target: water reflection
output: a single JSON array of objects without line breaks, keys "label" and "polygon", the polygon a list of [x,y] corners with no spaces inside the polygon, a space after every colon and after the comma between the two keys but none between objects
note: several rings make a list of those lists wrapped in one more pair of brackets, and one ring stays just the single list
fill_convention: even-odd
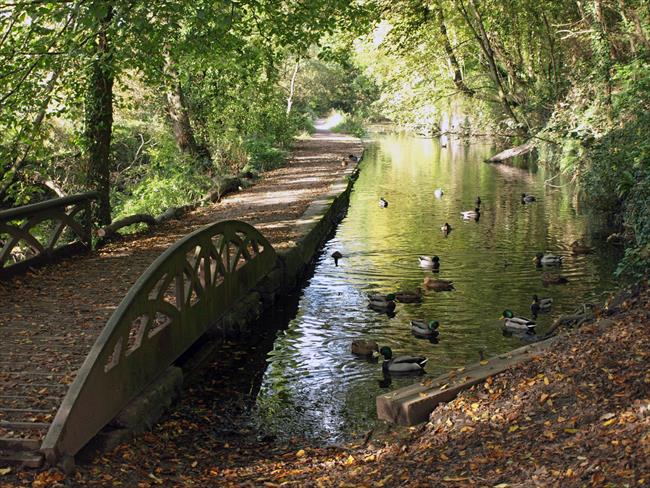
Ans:
[{"label": "water reflection", "polygon": [[[257,420],[280,435],[299,434],[336,442],[370,427],[375,420],[375,395],[413,383],[413,378],[383,378],[380,363],[355,358],[349,351],[353,338],[373,339],[392,348],[395,354],[420,354],[429,358],[425,375],[436,376],[461,365],[479,360],[479,350],[490,356],[519,346],[531,338],[503,333],[499,317],[505,308],[528,317],[534,293],[554,298],[553,311],[538,317],[537,333],[542,335],[558,315],[572,311],[578,302],[595,299],[612,287],[611,274],[615,263],[610,250],[597,246],[594,254],[573,256],[569,244],[585,235],[592,245],[585,216],[576,215],[568,189],[544,189],[545,172],[534,165],[523,168],[483,163],[492,153],[490,145],[450,143],[442,149],[437,141],[400,135],[383,135],[366,151],[359,179],[355,185],[348,214],[327,246],[307,287],[303,291],[297,315],[277,337],[257,402]],[[423,303],[398,304],[394,314],[378,313],[367,308],[367,294],[416,289],[427,276],[453,281],[456,290],[449,292],[424,291]],[[532,260],[539,250],[565,256],[561,271],[570,281],[569,285],[542,287],[541,274],[547,270],[536,267]],[[410,321],[416,319],[440,321],[438,341],[423,340],[411,334]],[[440,272],[418,266],[418,256],[440,256]],[[478,195],[481,199],[480,218],[461,219],[461,211],[473,209]],[[522,205],[521,193],[536,195],[536,202]],[[385,209],[376,204],[381,196],[391,203]],[[345,257],[336,264],[331,255],[337,250]],[[445,232],[440,228],[448,221],[454,232]]]}]

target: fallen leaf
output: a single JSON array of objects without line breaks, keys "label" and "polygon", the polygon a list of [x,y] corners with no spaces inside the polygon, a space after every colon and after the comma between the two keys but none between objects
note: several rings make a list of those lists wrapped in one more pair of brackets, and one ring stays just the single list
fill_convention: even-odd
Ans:
[{"label": "fallen leaf", "polygon": [[297,450],[296,457],[301,458],[305,456],[306,454],[305,450],[302,449],[298,451]]},{"label": "fallen leaf", "polygon": [[0,475],[4,476],[5,475],[9,474],[12,472],[12,468],[11,467],[7,467],[5,468],[0,468]]}]

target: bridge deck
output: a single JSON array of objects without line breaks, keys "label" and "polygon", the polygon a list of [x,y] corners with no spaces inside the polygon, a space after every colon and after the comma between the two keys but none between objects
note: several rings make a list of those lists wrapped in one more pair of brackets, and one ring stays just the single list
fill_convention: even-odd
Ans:
[{"label": "bridge deck", "polygon": [[341,159],[351,153],[359,154],[361,148],[357,139],[319,131],[313,138],[301,141],[297,145],[289,165],[265,174],[256,185],[226,198],[220,203],[196,210],[182,219],[161,225],[154,233],[129,238],[87,255],[41,269],[0,286],[0,451],[10,446],[31,450],[41,443],[67,390],[88,352],[114,310],[136,280],[156,257],[174,242],[190,232],[211,222],[229,219],[242,220],[254,226],[268,238],[275,249],[281,249],[297,238],[295,223],[312,201],[323,195],[342,170]]}]

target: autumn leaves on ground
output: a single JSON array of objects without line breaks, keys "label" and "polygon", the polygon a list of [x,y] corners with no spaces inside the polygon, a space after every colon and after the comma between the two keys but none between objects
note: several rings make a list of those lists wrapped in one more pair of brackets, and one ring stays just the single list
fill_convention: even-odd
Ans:
[{"label": "autumn leaves on ground", "polygon": [[[328,448],[306,445],[296,438],[292,445],[279,445],[244,424],[248,381],[236,373],[260,360],[255,347],[232,344],[226,346],[240,352],[228,355],[228,364],[217,364],[199,380],[165,419],[151,431],[79,467],[76,473],[67,476],[58,471],[10,473],[0,482],[0,486],[239,486],[264,487],[287,486],[561,486],[648,486],[650,482],[650,360],[650,290],[628,295],[616,313],[571,333],[561,345],[517,369],[501,374],[466,392],[448,404],[437,407],[428,424],[355,445]],[[220,372],[233,371],[231,378]]]}]

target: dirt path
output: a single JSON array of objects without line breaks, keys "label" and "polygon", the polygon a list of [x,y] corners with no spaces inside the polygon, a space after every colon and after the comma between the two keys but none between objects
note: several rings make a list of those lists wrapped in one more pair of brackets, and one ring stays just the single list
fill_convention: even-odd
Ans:
[{"label": "dirt path", "polygon": [[0,421],[32,423],[19,429],[0,426],[0,437],[40,438],[45,432],[62,398],[91,346],[113,311],[135,281],[155,258],[171,244],[199,227],[215,221],[233,219],[246,221],[261,231],[277,249],[289,246],[297,237],[295,223],[311,202],[327,192],[330,185],[342,171],[341,161],[350,153],[360,155],[362,148],[359,139],[321,130],[311,138],[298,141],[290,161],[285,167],[265,173],[256,185],[225,198],[220,203],[198,209],[178,220],[161,225],[152,233],[131,237],[90,254],[40,269],[0,287]]}]

